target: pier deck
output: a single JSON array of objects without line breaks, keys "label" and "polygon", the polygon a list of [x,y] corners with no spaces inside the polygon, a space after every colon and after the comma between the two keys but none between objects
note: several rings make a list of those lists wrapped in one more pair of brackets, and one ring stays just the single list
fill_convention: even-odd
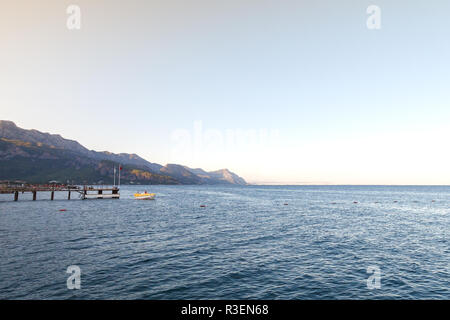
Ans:
[{"label": "pier deck", "polygon": [[10,185],[0,185],[0,194],[14,194],[14,201],[19,201],[19,194],[30,193],[32,194],[32,200],[37,200],[37,192],[50,192],[50,200],[54,200],[54,196],[55,192],[67,192],[67,199],[71,200],[71,193],[75,192],[79,194],[81,199],[116,199],[120,198],[119,187],[115,186],[111,187],[95,186],[82,186],[60,185],[53,186],[51,185],[24,185],[20,186]]}]

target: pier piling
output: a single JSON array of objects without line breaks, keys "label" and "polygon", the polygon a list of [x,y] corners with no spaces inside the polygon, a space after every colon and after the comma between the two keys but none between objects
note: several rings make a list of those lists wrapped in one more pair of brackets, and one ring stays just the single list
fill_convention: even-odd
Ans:
[{"label": "pier piling", "polygon": [[70,200],[72,192],[79,193],[81,199],[120,199],[119,188],[115,186],[110,187],[106,186],[85,186],[81,187],[77,186],[71,186],[59,185],[55,186],[41,185],[0,185],[0,194],[14,194],[14,201],[19,201],[19,192],[24,193],[31,193],[33,202],[37,200],[37,192],[43,192],[50,193],[50,200],[55,200],[55,192],[67,192],[67,199]]}]

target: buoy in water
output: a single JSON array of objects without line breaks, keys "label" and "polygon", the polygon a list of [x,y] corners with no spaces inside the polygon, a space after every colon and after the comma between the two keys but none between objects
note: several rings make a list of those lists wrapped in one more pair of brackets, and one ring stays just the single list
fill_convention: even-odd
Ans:
[{"label": "buoy in water", "polygon": [[352,202],[355,204],[358,204],[358,202],[356,201]]},{"label": "buoy in water", "polygon": [[58,211],[63,212],[68,211],[65,209],[61,209]]},{"label": "buoy in water", "polygon": [[204,208],[205,207],[207,206],[205,205],[200,205],[200,207]]}]

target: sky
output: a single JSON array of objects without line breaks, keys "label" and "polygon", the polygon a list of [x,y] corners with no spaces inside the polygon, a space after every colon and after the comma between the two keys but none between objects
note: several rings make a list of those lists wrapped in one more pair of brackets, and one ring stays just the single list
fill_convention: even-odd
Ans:
[{"label": "sky", "polygon": [[[0,5],[0,119],[13,121],[20,127],[61,134],[65,138],[76,140],[88,148],[100,151],[135,153],[150,161],[163,164],[176,163],[212,170],[228,168],[252,183],[281,184],[450,184],[450,62],[450,34],[450,1],[319,0],[315,1],[221,0],[196,0],[100,1],[74,0],[4,1]],[[80,7],[82,28],[69,30],[67,7],[74,4]],[[366,10],[371,4],[380,7],[380,29],[369,29],[366,22],[371,15]]]}]

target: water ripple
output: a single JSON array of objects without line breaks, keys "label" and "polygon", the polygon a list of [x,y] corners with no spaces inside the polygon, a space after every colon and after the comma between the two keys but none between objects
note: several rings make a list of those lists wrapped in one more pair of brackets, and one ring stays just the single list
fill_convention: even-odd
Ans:
[{"label": "water ripple", "polygon": [[[121,200],[83,201],[27,201],[11,202],[7,195],[0,196],[0,298],[5,299],[399,299],[450,299],[450,293],[450,230],[449,187],[272,186],[227,187],[209,186],[148,186],[149,190],[158,194],[157,200],[150,202],[132,200],[133,187],[123,187]],[[68,290],[66,268],[71,265],[79,265],[82,271],[82,290]],[[381,289],[367,289],[368,266],[379,266],[381,275]],[[59,212],[62,206],[68,211]]]}]

